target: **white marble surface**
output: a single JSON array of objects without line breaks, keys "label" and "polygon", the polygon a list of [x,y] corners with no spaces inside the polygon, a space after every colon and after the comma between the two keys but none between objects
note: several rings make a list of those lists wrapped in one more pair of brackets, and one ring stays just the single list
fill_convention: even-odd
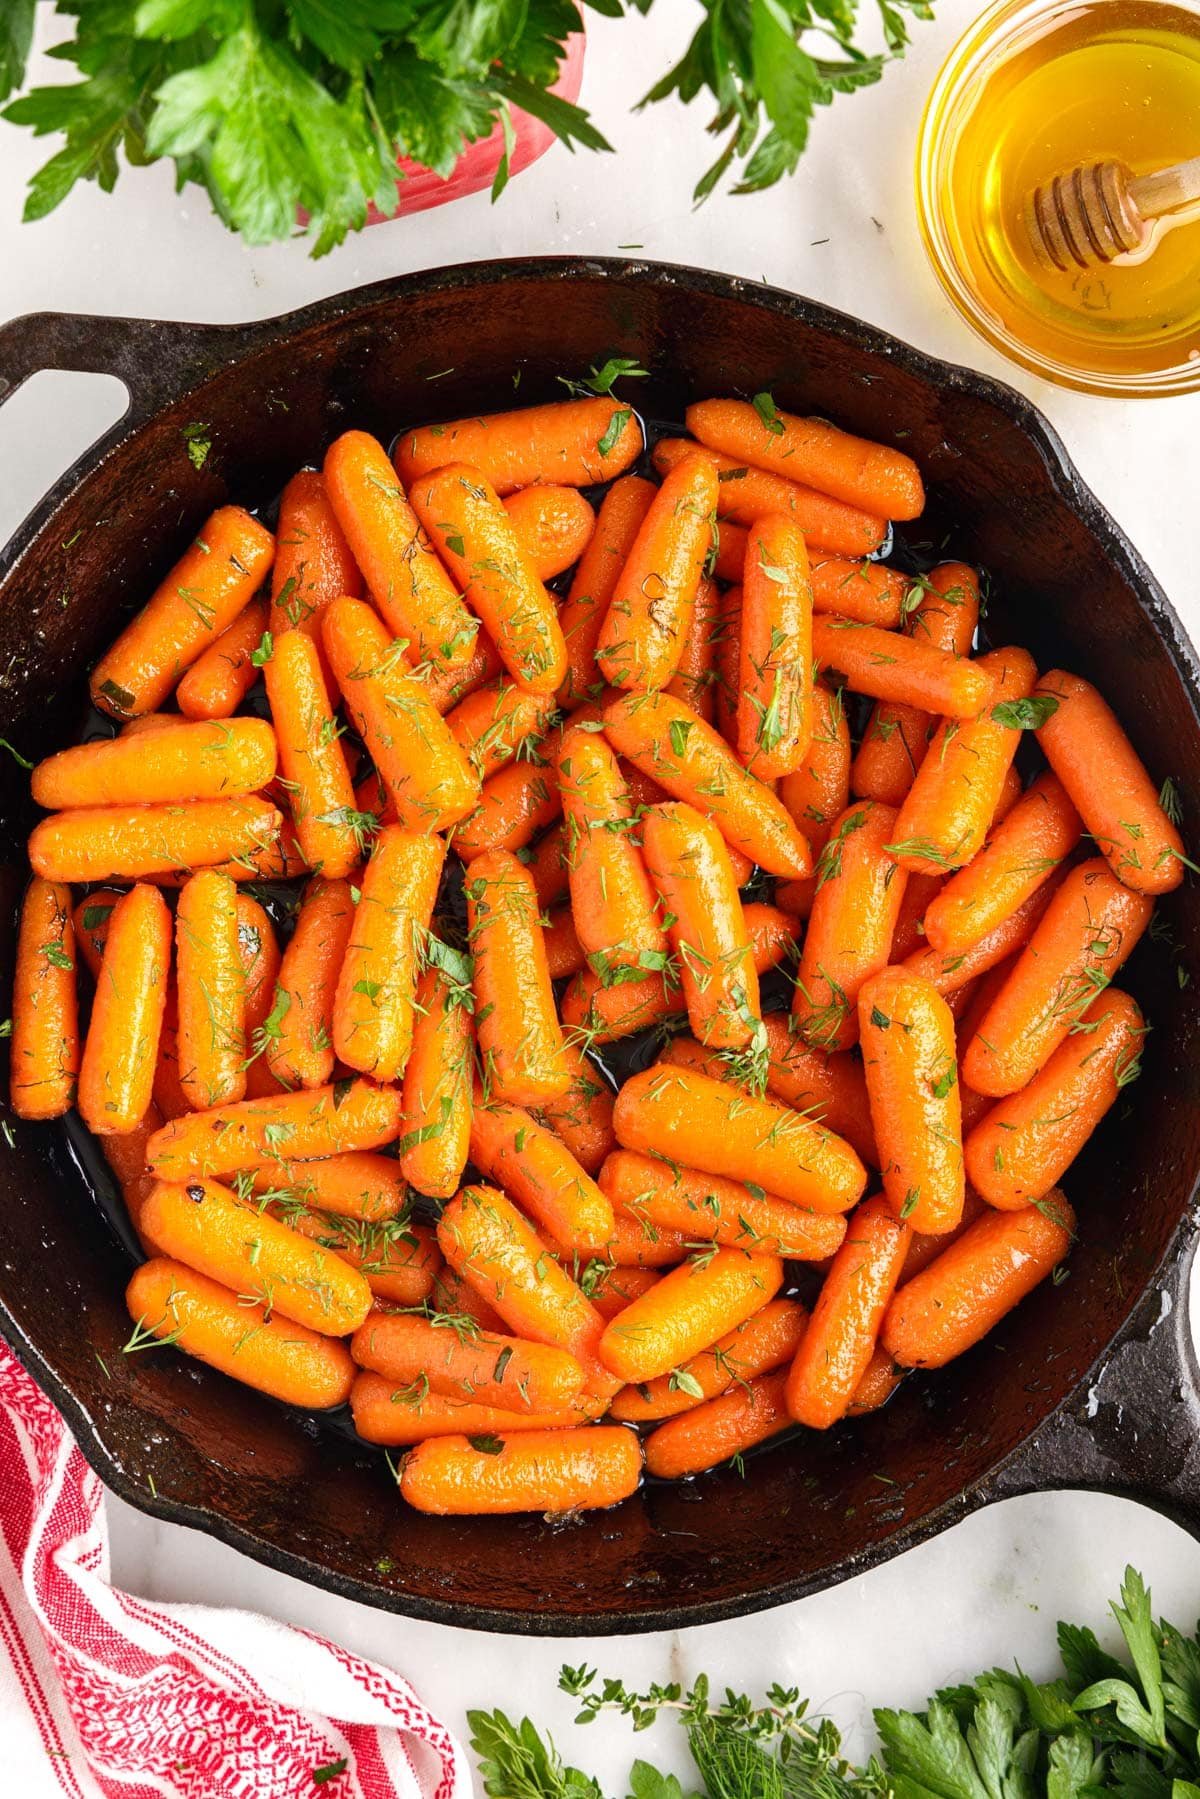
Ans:
[{"label": "white marble surface", "polygon": [[[976,9],[970,0],[940,0],[937,23],[918,27],[911,56],[871,93],[843,101],[819,120],[798,177],[763,197],[715,200],[694,212],[689,192],[709,153],[702,106],[630,114],[626,105],[679,50],[696,12],[686,0],[661,0],[649,22],[593,26],[584,93],[621,160],[552,151],[492,208],[485,196],[370,231],[315,265],[297,244],[250,252],[226,234],[194,191],[176,198],[167,168],[125,175],[115,197],[80,190],[47,223],[19,226],[21,188],[46,150],[0,126],[0,318],[43,307],[223,321],[270,315],[345,288],[407,270],[496,255],[553,252],[612,254],[633,243],[647,256],[752,274],[850,310],[933,352],[1005,375],[1048,412],[1088,480],[1125,525],[1194,629],[1199,626],[1192,510],[1200,462],[1200,398],[1123,403],[1058,392],[1002,365],[945,306],[923,261],[913,216],[910,168],[919,109],[940,59]],[[407,1673],[457,1729],[467,1707],[499,1705],[560,1724],[568,1751],[598,1771],[606,1791],[620,1796],[633,1747],[624,1725],[571,1733],[571,1704],[553,1691],[560,1662],[587,1660],[632,1679],[685,1677],[701,1669],[751,1690],[774,1678],[799,1685],[864,1743],[869,1703],[916,1702],[939,1683],[1015,1655],[1034,1673],[1049,1667],[1057,1616],[1099,1617],[1130,1557],[1145,1570],[1163,1607],[1185,1624],[1200,1612],[1200,1546],[1159,1517],[1105,1496],[1064,1494],[1010,1502],[975,1517],[933,1543],[835,1591],[765,1615],[670,1636],[560,1643],[484,1637],[392,1618],[306,1588],[204,1538],[110,1503],[116,1580],[145,1595],[254,1607],[328,1634]],[[97,378],[42,376],[0,412],[0,537],[122,405],[119,390]],[[21,1790],[32,1799],[59,1790],[44,1770],[28,1769]],[[44,79],[62,78],[62,65],[42,63]],[[661,1730],[648,1743],[670,1749]]]}]

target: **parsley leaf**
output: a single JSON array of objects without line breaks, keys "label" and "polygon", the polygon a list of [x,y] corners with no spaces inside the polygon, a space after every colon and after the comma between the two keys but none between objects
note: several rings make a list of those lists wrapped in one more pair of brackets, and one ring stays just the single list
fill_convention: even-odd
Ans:
[{"label": "parsley leaf", "polygon": [[1059,700],[1051,695],[1036,695],[1012,701],[1001,702],[992,708],[991,717],[994,722],[1008,728],[1024,730],[1037,730],[1058,710]]}]

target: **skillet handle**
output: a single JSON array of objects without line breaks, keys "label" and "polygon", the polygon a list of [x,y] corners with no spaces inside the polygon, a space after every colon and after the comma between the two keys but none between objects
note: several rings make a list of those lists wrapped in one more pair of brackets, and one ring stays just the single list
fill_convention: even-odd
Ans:
[{"label": "skillet handle", "polygon": [[1196,1247],[1191,1222],[1184,1225],[1168,1262],[1146,1292],[1114,1347],[1074,1404],[1069,1403],[995,1476],[988,1498],[998,1499],[1036,1491],[1084,1488],[1119,1494],[1159,1510],[1200,1540],[1200,1378],[1189,1318],[1190,1280]]},{"label": "skillet handle", "polygon": [[217,369],[232,349],[237,332],[233,328],[127,318],[44,312],[26,314],[0,326],[0,407],[31,376],[46,369],[108,374],[122,381],[131,398],[124,422],[136,425]]}]

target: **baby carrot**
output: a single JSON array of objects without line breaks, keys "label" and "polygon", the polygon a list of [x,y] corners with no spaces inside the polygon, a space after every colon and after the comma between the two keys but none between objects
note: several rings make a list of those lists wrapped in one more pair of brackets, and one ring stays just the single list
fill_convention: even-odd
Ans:
[{"label": "baby carrot", "polygon": [[1023,1089],[1073,1029],[1096,996],[1128,958],[1148,925],[1154,901],[1124,887],[1097,857],[1074,868],[1055,891],[1044,914],[1005,985],[992,1004],[961,1059],[963,1077],[975,1091],[999,1098]]},{"label": "baby carrot", "polygon": [[406,1129],[399,1162],[406,1178],[419,1192],[434,1198],[450,1198],[456,1191],[468,1156],[472,1101],[473,1032],[469,961],[438,942],[438,964],[425,967],[417,984],[412,1046],[404,1074],[403,1098]]},{"label": "baby carrot", "polygon": [[832,690],[822,683],[815,683],[812,694],[813,729],[806,755],[796,770],[782,776],[777,795],[799,829],[805,834],[814,856],[819,855],[832,830],[835,821],[849,805],[851,756],[849,727],[840,691]]},{"label": "baby carrot", "polygon": [[428,1305],[442,1261],[431,1226],[407,1217],[366,1222],[325,1213],[288,1209],[285,1222],[360,1272],[375,1299],[389,1305],[412,1307]]},{"label": "baby carrot", "polygon": [[792,773],[802,766],[813,732],[812,673],[812,629],[813,601],[805,541],[798,527],[784,515],[767,515],[750,527],[743,584],[737,717],[737,749],[743,764],[763,782]]},{"label": "baby carrot", "polygon": [[931,982],[949,1000],[970,983],[1008,960],[1030,940],[1061,883],[1061,877],[1052,877],[1014,912],[975,944],[964,951],[949,955],[928,947],[913,952],[905,958],[905,966]]},{"label": "baby carrot", "polygon": [[161,894],[152,886],[136,885],[117,903],[109,920],[107,938],[79,1073],[78,1108],[86,1124],[95,1135],[129,1132],[139,1124],[151,1102],[171,957],[171,918]]},{"label": "baby carrot", "polygon": [[418,479],[411,491],[412,503],[432,542],[462,588],[464,599],[484,624],[506,667],[520,685],[534,692],[552,694],[560,687],[567,671],[566,650],[553,599],[538,576],[496,492],[477,468],[458,462]]},{"label": "baby carrot", "polygon": [[615,1146],[612,1119],[615,1094],[602,1074],[579,1049],[568,1043],[564,1045],[564,1057],[571,1074],[571,1084],[564,1092],[532,1108],[534,1116],[560,1138],[579,1164],[594,1177],[607,1155]]},{"label": "baby carrot", "polygon": [[553,981],[574,976],[587,966],[587,957],[578,937],[570,904],[555,907],[548,915],[544,915],[543,934],[549,972]]},{"label": "baby carrot", "polygon": [[[874,706],[853,764],[852,789],[857,797],[870,797],[899,808],[926,756],[937,720],[926,710],[902,703],[880,701]],[[962,563],[939,564],[921,584],[908,586],[907,597],[921,596],[905,622],[905,633],[936,649],[960,656],[970,655],[979,619],[979,590],[977,574]],[[845,616],[856,617],[847,607]]]},{"label": "baby carrot", "polygon": [[549,1514],[608,1508],[633,1495],[641,1479],[642,1447],[635,1433],[621,1426],[599,1426],[580,1430],[539,1430],[485,1440],[464,1435],[429,1439],[418,1444],[405,1459],[400,1478],[401,1495],[415,1510],[436,1515],[508,1514],[526,1512]]},{"label": "baby carrot", "polygon": [[828,616],[813,617],[814,660],[818,671],[837,670],[851,691],[882,700],[900,702],[951,718],[974,718],[991,700],[993,683],[988,673],[970,660],[937,649],[918,639]]},{"label": "baby carrot", "polygon": [[1058,777],[1048,771],[1037,778],[999,827],[992,830],[987,845],[943,886],[924,913],[925,935],[931,948],[948,957],[966,951],[1009,917],[1057,871],[1079,842],[1082,822]]},{"label": "baby carrot", "polygon": [[585,1421],[578,1408],[567,1407],[551,1412],[520,1412],[428,1390],[422,1377],[400,1385],[394,1380],[369,1371],[357,1375],[349,1397],[356,1433],[366,1441],[382,1446],[400,1448],[448,1439],[454,1442],[501,1441],[497,1433],[567,1433]]},{"label": "baby carrot", "polygon": [[142,1208],[142,1228],[161,1253],[221,1283],[242,1298],[326,1336],[343,1336],[358,1328],[371,1308],[371,1293],[364,1278],[342,1260],[252,1204],[242,1203],[232,1191],[214,1182],[193,1180],[185,1184],[158,1181]]},{"label": "baby carrot", "polygon": [[614,1230],[613,1207],[606,1195],[574,1158],[559,1138],[521,1107],[490,1100],[477,1090],[474,1097],[470,1134],[470,1159],[485,1177],[499,1187],[562,1247],[584,1256],[601,1255]]},{"label": "baby carrot", "polygon": [[[904,605],[912,585],[910,577],[882,563],[829,556],[822,552],[813,559],[810,571],[814,610],[839,615],[884,628],[895,628],[901,624]],[[718,548],[713,570],[718,579],[739,585],[743,579],[748,529],[725,518],[718,527]]]},{"label": "baby carrot", "polygon": [[891,853],[911,872],[936,873],[966,865],[981,851],[1021,737],[1020,706],[1028,699],[1036,679],[1036,667],[1027,652],[1017,647],[990,652],[973,665],[994,680],[994,695],[978,716],[968,721],[944,720],[932,739],[929,750],[900,809]]},{"label": "baby carrot", "polygon": [[894,1395],[902,1381],[904,1371],[897,1367],[888,1353],[877,1345],[846,1411],[846,1417],[865,1416],[882,1409]]},{"label": "baby carrot", "polygon": [[595,529],[596,515],[590,504],[575,487],[535,484],[514,493],[504,500],[504,508],[538,578],[544,582],[552,580],[577,563],[586,550]]},{"label": "baby carrot", "polygon": [[792,1299],[773,1299],[731,1332],[676,1370],[645,1383],[627,1386],[614,1398],[609,1414],[620,1423],[645,1423],[680,1415],[732,1388],[791,1361],[802,1340],[808,1315],[804,1307]]},{"label": "baby carrot", "polygon": [[606,1324],[598,1349],[604,1365],[629,1384],[646,1381],[668,1373],[736,1328],[773,1298],[783,1282],[783,1264],[778,1258],[724,1247],[695,1261],[682,1264]]},{"label": "baby carrot", "polygon": [[156,1256],[136,1270],[125,1292],[128,1311],[140,1333],[164,1341],[249,1386],[282,1401],[313,1411],[343,1405],[349,1395],[355,1369],[345,1344],[320,1335],[257,1304],[246,1305],[225,1286],[170,1259]]},{"label": "baby carrot", "polygon": [[913,873],[909,875],[893,937],[889,961],[893,963],[902,962],[909,956],[923,949],[926,944],[924,921],[927,909],[945,885],[948,877],[942,874]]},{"label": "baby carrot", "polygon": [[604,1259],[616,1267],[632,1267],[659,1270],[669,1268],[683,1261],[697,1244],[679,1231],[655,1224],[644,1212],[636,1217],[618,1210],[614,1215],[613,1233],[604,1248]]},{"label": "baby carrot", "polygon": [[858,1037],[857,996],[863,983],[887,964],[908,876],[885,850],[894,835],[896,815],[891,808],[867,801],[857,803],[841,815],[818,860],[815,893],[797,975],[792,1011],[797,1031],[811,1047],[829,1052],[851,1047]]},{"label": "baby carrot", "polygon": [[626,1150],[616,1150],[607,1158],[599,1176],[600,1186],[618,1212],[640,1224],[644,1231],[679,1233],[686,1250],[699,1240],[799,1261],[818,1261],[835,1252],[845,1234],[843,1219],[802,1209],[742,1182],[708,1174]]},{"label": "baby carrot", "polygon": [[555,696],[529,693],[507,678],[477,689],[458,703],[446,716],[446,727],[481,782],[515,757],[530,738],[541,739],[549,728],[557,710]]},{"label": "baby carrot", "polygon": [[29,839],[29,858],[36,873],[51,881],[98,882],[110,879],[137,880],[244,857],[278,837],[282,815],[257,795],[243,798],[192,802],[186,805],[157,805],[71,809],[42,820]]},{"label": "baby carrot", "polygon": [[392,655],[393,646],[375,612],[363,602],[347,598],[330,601],[322,612],[321,641],[351,722],[361,738],[390,799],[396,822],[414,831],[442,831],[465,817],[480,799],[480,782],[440,714],[432,706],[421,682],[409,676]]},{"label": "baby carrot", "polygon": [[792,1419],[813,1429],[827,1429],[844,1416],[870,1364],[883,1318],[896,1288],[911,1234],[910,1226],[898,1220],[889,1201],[879,1195],[860,1206],[849,1221],[847,1235],[824,1281],[808,1325],[787,1376],[786,1403]]},{"label": "baby carrot", "polygon": [[516,1104],[536,1104],[565,1092],[570,1083],[561,1029],[557,1018],[533,883],[523,865],[510,853],[492,850],[474,859],[465,882],[470,940],[474,958],[475,1021],[483,1073],[489,1096]]},{"label": "baby carrot", "polygon": [[579,1364],[566,1351],[509,1336],[447,1327],[415,1315],[370,1317],[355,1333],[350,1348],[356,1363],[401,1387],[415,1382],[434,1393],[518,1413],[566,1410],[579,1396],[583,1375]]},{"label": "baby carrot", "polygon": [[992,1205],[1007,1212],[1041,1199],[1061,1178],[1124,1088],[1140,1073],[1140,1054],[1146,1027],[1139,1006],[1126,993],[1114,988],[1099,995],[1082,1015],[1077,1033],[1069,1035],[1025,1088],[995,1105],[973,1129],[966,1145],[967,1173],[978,1192]]},{"label": "baby carrot", "polygon": [[272,1159],[244,1172],[251,1191],[261,1198],[279,1201],[287,1210],[312,1209],[326,1214],[374,1223],[395,1219],[404,1212],[408,1201],[407,1187],[395,1158],[367,1151],[352,1151],[313,1161],[293,1163]]},{"label": "baby carrot", "polygon": [[649,1069],[630,1077],[617,1095],[613,1124],[621,1146],[766,1189],[793,1204],[826,1214],[843,1214],[858,1200],[866,1184],[866,1173],[857,1155],[845,1142],[774,1099],[755,1097],[689,1069]]},{"label": "baby carrot", "polygon": [[44,1120],[64,1115],[74,1102],[80,1055],[77,1002],[76,937],[71,918],[70,891],[66,886],[35,877],[27,890],[22,907],[13,985],[10,1072],[10,1095],[13,1112],[25,1120]]},{"label": "baby carrot", "polygon": [[420,680],[431,703],[440,715],[445,716],[464,698],[481,686],[502,676],[505,671],[498,652],[485,631],[478,629],[474,647],[462,662],[452,664],[442,660],[422,662],[412,670],[414,678]]},{"label": "baby carrot", "polygon": [[454,831],[454,849],[466,862],[487,851],[516,851],[525,848],[539,832],[554,822],[561,812],[562,802],[554,767],[563,733],[557,726],[540,738],[527,738],[522,756],[505,764],[484,780],[479,804]]},{"label": "baby carrot", "polygon": [[350,430],[335,440],[325,455],[323,473],[329,502],[376,606],[393,636],[406,642],[413,662],[457,668],[466,663],[474,648],[478,625],[428,541],[381,444],[365,432]]},{"label": "baby carrot", "polygon": [[473,1326],[499,1333],[505,1332],[505,1324],[498,1314],[470,1284],[444,1259],[435,1278],[426,1314],[437,1314],[454,1319],[456,1323],[466,1321],[463,1327],[468,1330]]},{"label": "baby carrot", "polygon": [[239,950],[235,884],[227,877],[207,870],[190,877],[181,890],[176,915],[177,1038],[181,1086],[194,1110],[203,1110],[243,1099],[246,1091],[246,984]]},{"label": "baby carrot", "polygon": [[679,966],[682,993],[692,1031],[700,1041],[718,1049],[746,1049],[761,1030],[759,992],[747,925],[724,843],[715,826],[691,806],[671,802],[648,810],[641,825],[647,867],[670,923],[668,933]]},{"label": "baby carrot", "polygon": [[273,636],[297,628],[319,642],[322,608],[340,597],[358,598],[363,590],[362,576],[331,504],[323,476],[314,469],[302,469],[289,480],[280,497],[276,536],[276,558],[272,573],[269,627]]},{"label": "baby carrot", "polygon": [[724,454],[806,484],[843,501],[897,520],[918,518],[924,507],[924,489],[916,462],[896,449],[851,435],[820,419],[803,417],[777,410],[769,396],[758,396],[761,405],[733,399],[711,399],[693,403],[685,413],[687,428],[699,441]]},{"label": "baby carrot", "polygon": [[677,668],[690,629],[698,587],[713,540],[718,483],[714,462],[699,450],[667,474],[644,519],[618,577],[600,633],[595,656],[603,676],[618,687],[653,691],[663,687]]},{"label": "baby carrot", "polygon": [[638,476],[626,475],[615,481],[604,497],[597,518],[595,531],[581,559],[559,617],[567,648],[567,673],[563,691],[564,704],[575,705],[590,697],[603,681],[595,657],[601,629],[619,577],[656,494],[654,485]]},{"label": "baby carrot", "polygon": [[601,1269],[590,1288],[590,1297],[594,1306],[606,1321],[616,1316],[637,1298],[660,1282],[662,1275],[657,1269],[645,1266],[626,1267],[594,1264]]},{"label": "baby carrot", "polygon": [[608,481],[628,468],[640,453],[644,439],[633,411],[610,396],[556,402],[411,429],[402,434],[395,447],[395,464],[405,485],[454,461],[479,467],[502,496],[539,483],[583,487]]},{"label": "baby carrot", "polygon": [[361,859],[362,847],[352,783],[313,638],[295,629],[275,638],[272,654],[263,671],[297,838],[308,865],[334,879],[347,875]]},{"label": "baby carrot", "polygon": [[375,1149],[396,1139],[400,1129],[401,1105],[397,1091],[354,1079],[315,1090],[280,1095],[273,1099],[249,1100],[203,1113],[192,1113],[168,1122],[149,1142],[149,1165],[161,1179],[185,1181],[196,1176],[233,1174],[271,1160],[305,1161],[357,1150]]},{"label": "baby carrot", "polygon": [[936,1259],[899,1289],[885,1316],[881,1332],[881,1345],[901,1367],[941,1367],[975,1345],[1066,1257],[1075,1231],[1075,1216],[1063,1195],[1054,1189],[1038,1204],[1013,1212],[987,1212],[954,1241]]},{"label": "baby carrot", "polygon": [[284,951],[272,1013],[274,1027],[265,1046],[265,1058],[277,1083],[286,1088],[314,1088],[329,1082],[335,1065],[332,1035],[333,1008],[337,982],[354,923],[355,910],[349,882],[343,880],[329,881],[317,875],[305,890],[291,938]]},{"label": "baby carrot", "polygon": [[269,610],[265,599],[252,600],[188,669],[176,689],[175,698],[183,718],[195,721],[231,718],[259,677],[259,668],[252,658],[260,648],[268,625]]},{"label": "baby carrot", "polygon": [[143,1118],[131,1132],[110,1134],[101,1140],[101,1147],[106,1163],[119,1184],[129,1220],[146,1254],[152,1255],[156,1252],[140,1229],[141,1210],[156,1181],[146,1168],[146,1147],[150,1136],[161,1126],[162,1118],[153,1100]]},{"label": "baby carrot", "polygon": [[413,1037],[413,1006],[419,962],[436,899],[446,848],[441,837],[407,831],[399,826],[385,826],[380,833],[362,879],[361,891],[336,988],[332,1015],[334,1049],[343,1062],[381,1082],[396,1081],[404,1071]]},{"label": "baby carrot", "polygon": [[943,1234],[954,1229],[961,1219],[964,1199],[961,1105],[957,1081],[954,1020],[946,1003],[930,983],[900,967],[886,969],[861,987],[858,1004],[866,1082],[885,1195],[895,1215],[923,1234]]},{"label": "baby carrot", "polygon": [[158,709],[176,685],[181,675],[220,635],[250,601],[270,569],[275,546],[272,534],[240,507],[222,507],[209,518],[196,539],[155,590],[148,603],[121,634],[94,669],[89,682],[93,703],[101,710],[121,719]]},{"label": "baby carrot", "polygon": [[[781,513],[790,516],[803,532],[810,547],[839,556],[857,558],[869,555],[885,542],[889,529],[884,519],[772,472],[752,468],[740,460],[710,451],[719,475],[717,510],[719,518],[747,528],[763,515]],[[652,458],[656,471],[664,476],[700,446],[688,439],[662,439],[654,447]]]},{"label": "baby carrot", "polygon": [[1170,784],[1157,791],[1145,767],[1109,706],[1090,684],[1078,676],[1056,669],[1041,677],[1033,704],[1057,704],[1037,729],[1039,744],[1101,852],[1123,884],[1140,892],[1154,894],[1172,890],[1181,883],[1186,862],[1182,840],[1165,806]]},{"label": "baby carrot", "polygon": [[660,1479],[684,1479],[726,1462],[793,1426],[785,1401],[786,1374],[781,1370],[750,1380],[680,1416],[667,1420],[650,1433],[644,1444],[647,1472]]},{"label": "baby carrot", "polygon": [[61,751],[38,764],[31,775],[31,792],[36,803],[49,810],[217,799],[254,793],[274,778],[276,762],[275,734],[263,720],[237,719],[226,722],[183,723],[179,728],[154,732],[151,744],[144,735],[100,740]]},{"label": "baby carrot", "polygon": [[813,872],[808,842],[776,795],[743,768],[719,734],[673,695],[625,694],[608,705],[603,712],[605,734],[619,754],[627,757],[676,799],[688,802],[710,818],[731,845],[772,874],[802,878]]},{"label": "baby carrot", "polygon": [[569,890],[574,921],[581,947],[600,972],[621,966],[650,971],[664,967],[668,948],[654,886],[636,839],[632,805],[614,753],[603,736],[579,727],[566,729],[558,748],[557,775],[565,817]]},{"label": "baby carrot", "polygon": [[547,911],[556,903],[566,898],[569,890],[569,880],[566,859],[566,833],[562,821],[549,828],[531,848],[523,850],[521,857],[529,872],[542,910]]},{"label": "baby carrot", "polygon": [[708,723],[712,724],[715,711],[715,663],[716,647],[723,630],[721,595],[716,583],[703,575],[697,588],[696,599],[676,670],[667,684],[667,690],[673,693]]},{"label": "baby carrot", "polygon": [[714,684],[712,725],[737,756],[737,711],[739,694],[741,625],[744,593],[739,583],[730,587],[720,596],[718,614],[714,631],[713,674]]}]

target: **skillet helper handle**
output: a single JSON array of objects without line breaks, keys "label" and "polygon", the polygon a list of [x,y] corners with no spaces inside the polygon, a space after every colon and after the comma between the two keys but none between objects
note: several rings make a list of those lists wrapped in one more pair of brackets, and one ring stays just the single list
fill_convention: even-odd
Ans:
[{"label": "skillet helper handle", "polygon": [[162,321],[62,313],[30,313],[0,325],[0,407],[30,376],[47,369],[112,375],[123,383],[131,398],[122,424],[138,425],[197,381],[216,370],[224,359],[234,334],[227,328]]},{"label": "skillet helper handle", "polygon": [[1186,1223],[1167,1266],[1146,1291],[1120,1337],[1076,1402],[1055,1415],[994,1479],[990,1498],[999,1499],[1039,1491],[1080,1488],[1109,1492],[1151,1506],[1200,1540],[1200,1378],[1189,1318],[1191,1271],[1196,1248],[1191,1223]]}]

